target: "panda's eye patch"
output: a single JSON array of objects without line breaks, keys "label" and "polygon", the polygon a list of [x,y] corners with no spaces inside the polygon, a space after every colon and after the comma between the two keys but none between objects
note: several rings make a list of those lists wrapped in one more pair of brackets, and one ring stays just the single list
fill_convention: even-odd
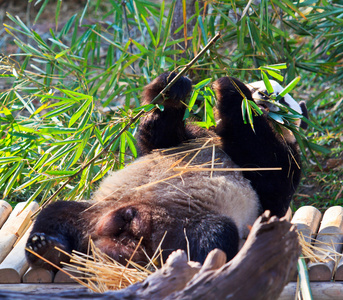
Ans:
[{"label": "panda's eye patch", "polygon": [[266,91],[261,92],[263,91],[259,91],[258,93],[262,98],[268,100],[266,99],[270,99],[270,96],[269,98],[270,94]]},{"label": "panda's eye patch", "polygon": [[284,97],[282,97],[279,101],[280,104],[284,105],[289,107],[289,104],[286,102]]}]

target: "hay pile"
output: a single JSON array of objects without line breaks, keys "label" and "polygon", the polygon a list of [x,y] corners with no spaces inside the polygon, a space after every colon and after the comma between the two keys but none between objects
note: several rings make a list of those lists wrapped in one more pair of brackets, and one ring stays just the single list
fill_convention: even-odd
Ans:
[{"label": "hay pile", "polygon": [[102,293],[111,290],[118,290],[124,288],[137,282],[143,281],[145,279],[152,273],[147,267],[143,267],[129,260],[126,266],[119,263],[107,255],[103,253],[96,247],[92,241],[90,241],[90,254],[85,254],[74,250],[71,255],[60,250],[64,253],[70,256],[70,263],[63,263],[64,267],[62,271],[68,273],[69,276],[77,281],[84,286],[95,292]]}]

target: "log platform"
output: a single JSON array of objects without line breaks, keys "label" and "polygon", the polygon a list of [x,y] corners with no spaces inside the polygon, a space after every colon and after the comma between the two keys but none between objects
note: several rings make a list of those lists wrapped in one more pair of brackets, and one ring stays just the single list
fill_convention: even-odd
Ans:
[{"label": "log platform", "polygon": [[[31,227],[30,217],[38,207],[38,203],[32,203],[23,210],[27,203],[20,203],[12,211],[5,201],[0,201],[0,299],[9,294],[8,299],[22,299],[25,294],[30,295],[30,299],[42,299],[48,295],[52,299],[57,299],[62,296],[67,299],[86,298],[100,299],[111,298],[108,293],[102,294],[94,294],[91,298],[86,289],[80,285],[75,283],[63,273],[55,273],[42,269],[33,269],[29,267],[25,259],[25,243]],[[314,244],[316,257],[320,257],[322,261],[318,262],[308,262],[308,271],[312,289],[313,299],[343,299],[343,256],[333,255],[332,253],[342,253],[343,237],[343,207],[339,206],[331,207],[322,214],[315,207],[305,206],[298,209],[291,219],[291,223],[295,224],[300,234],[302,234],[306,242]],[[297,289],[296,276],[293,276],[294,281],[287,284],[278,299],[295,299]],[[128,298],[124,295],[117,294],[113,299],[136,299]],[[196,281],[197,277],[201,277],[201,271],[189,282]],[[217,271],[221,269],[218,265]]]}]

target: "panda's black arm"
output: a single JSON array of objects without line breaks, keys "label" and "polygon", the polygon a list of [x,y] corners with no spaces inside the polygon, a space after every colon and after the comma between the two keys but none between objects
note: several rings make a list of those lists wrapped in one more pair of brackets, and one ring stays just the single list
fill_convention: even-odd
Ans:
[{"label": "panda's black arm", "polygon": [[[68,257],[54,248],[56,246],[65,251],[71,253],[71,250],[86,251],[87,240],[83,237],[83,232],[87,231],[87,224],[82,216],[83,212],[92,205],[86,202],[66,201],[58,201],[49,205],[41,211],[36,220],[33,227],[27,242],[26,247],[30,249],[57,265],[59,265],[63,261],[69,261]],[[45,263],[35,255],[27,251],[26,252],[26,256],[31,266],[43,267],[49,269],[53,269],[49,264]]]},{"label": "panda's black arm", "polygon": [[224,151],[241,167],[251,168],[266,167],[281,167],[283,171],[267,171],[253,172],[249,171],[243,172],[244,176],[251,181],[253,188],[257,191],[263,210],[271,210],[272,214],[279,217],[283,216],[286,212],[295,189],[299,183],[301,171],[296,163],[300,164],[299,159],[299,154],[295,143],[287,143],[276,132],[268,122],[266,115],[257,116],[253,116],[254,132],[249,124],[244,124],[242,116],[242,92],[249,100],[253,99],[250,91],[243,83],[233,78],[225,77],[217,80],[213,85],[217,98],[219,115],[221,119],[217,128],[217,133],[222,139]]},{"label": "panda's black arm", "polygon": [[[183,119],[186,107],[185,102],[192,88],[191,81],[185,77],[181,77],[170,89],[164,97],[163,106],[164,107],[163,111],[156,109],[141,119],[137,139],[139,152],[142,156],[149,153],[154,149],[174,147],[190,138]],[[151,102],[176,75],[175,73],[164,73],[159,76],[144,88],[142,104],[150,104]]]}]

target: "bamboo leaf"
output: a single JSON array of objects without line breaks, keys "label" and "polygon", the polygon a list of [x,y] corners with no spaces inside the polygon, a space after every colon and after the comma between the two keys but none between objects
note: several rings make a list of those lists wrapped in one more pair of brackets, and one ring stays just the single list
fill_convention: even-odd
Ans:
[{"label": "bamboo leaf", "polygon": [[278,73],[274,71],[270,70],[266,70],[268,74],[280,81],[282,82],[284,79],[284,77]]},{"label": "bamboo leaf", "polygon": [[19,165],[19,161],[17,164],[13,164],[13,166],[4,174],[3,175],[1,178],[0,182],[0,186],[7,180],[18,167]]},{"label": "bamboo leaf", "polygon": [[83,22],[84,17],[88,9],[88,8],[90,1],[88,0],[86,2],[86,4],[82,12],[79,22],[79,26],[81,26]]},{"label": "bamboo leaf", "polygon": [[163,41],[163,49],[165,49],[167,41],[168,41],[170,31],[171,27],[171,24],[175,8],[176,0],[173,0],[170,6],[170,7],[166,23],[165,28],[164,36]]},{"label": "bamboo leaf", "polygon": [[159,20],[158,29],[156,37],[156,46],[159,45],[161,38],[161,34],[163,26],[164,13],[165,9],[165,1],[162,1],[160,11]]},{"label": "bamboo leaf", "polygon": [[206,78],[208,79],[205,79],[201,81],[194,86],[194,90],[199,89],[201,89],[208,85],[211,81],[211,78]]},{"label": "bamboo leaf", "polygon": [[207,33],[205,29],[204,22],[203,24],[202,17],[200,16],[198,16],[198,24],[201,30],[203,39],[205,46],[208,42],[207,37]]},{"label": "bamboo leaf", "polygon": [[49,0],[45,0],[41,7],[40,8],[38,12],[34,21],[35,24],[45,9],[46,5],[48,4]]},{"label": "bamboo leaf", "polygon": [[273,88],[270,82],[268,77],[264,71],[261,71],[262,75],[263,81],[266,87],[268,93],[271,94],[274,92]]},{"label": "bamboo leaf", "polygon": [[42,175],[37,175],[35,176],[31,179],[25,182],[14,190],[14,192],[16,192],[24,189],[30,186],[35,183],[40,179],[42,178]]},{"label": "bamboo leaf", "polygon": [[68,127],[71,127],[84,113],[89,107],[92,103],[93,102],[91,98],[88,98],[71,117],[69,122]]},{"label": "bamboo leaf", "polygon": [[45,190],[46,185],[47,187],[48,182],[44,182],[39,185],[39,186],[35,191],[29,198],[27,201],[29,202],[27,203],[30,203],[37,198],[38,195],[44,190]]},{"label": "bamboo leaf", "polygon": [[103,139],[102,139],[100,130],[95,126],[94,128],[94,132],[97,138],[102,146],[103,148],[104,146],[104,144]]},{"label": "bamboo leaf", "polygon": [[135,144],[135,140],[136,141],[131,132],[127,131],[126,134],[126,140],[129,147],[132,153],[134,158],[136,158],[138,154],[137,151]]},{"label": "bamboo leaf", "polygon": [[58,22],[60,11],[61,6],[62,2],[62,0],[57,0],[55,15],[55,26],[57,31],[58,27]]},{"label": "bamboo leaf", "polygon": [[22,158],[18,156],[9,156],[7,157],[0,157],[0,165],[6,164],[11,162],[20,161],[22,160]]},{"label": "bamboo leaf", "polygon": [[44,126],[40,126],[38,130],[39,133],[54,134],[71,134],[76,132],[76,129],[72,128],[56,127]]},{"label": "bamboo leaf", "polygon": [[294,89],[294,88],[300,80],[302,78],[299,76],[297,77],[290,82],[279,94],[277,98],[277,100],[282,98],[283,97],[292,90]]},{"label": "bamboo leaf", "polygon": [[4,198],[11,192],[12,188],[16,181],[19,181],[19,178],[23,169],[25,164],[24,163],[23,161],[22,161],[18,163],[16,170],[13,174],[5,188],[3,194],[3,198]]},{"label": "bamboo leaf", "polygon": [[145,25],[150,37],[152,41],[153,46],[156,47],[157,47],[157,43],[154,35],[147,20],[146,19],[142,13],[141,16],[141,17]]},{"label": "bamboo leaf", "polygon": [[285,123],[281,115],[276,113],[270,112],[268,113],[268,117],[281,124],[284,124]]}]

